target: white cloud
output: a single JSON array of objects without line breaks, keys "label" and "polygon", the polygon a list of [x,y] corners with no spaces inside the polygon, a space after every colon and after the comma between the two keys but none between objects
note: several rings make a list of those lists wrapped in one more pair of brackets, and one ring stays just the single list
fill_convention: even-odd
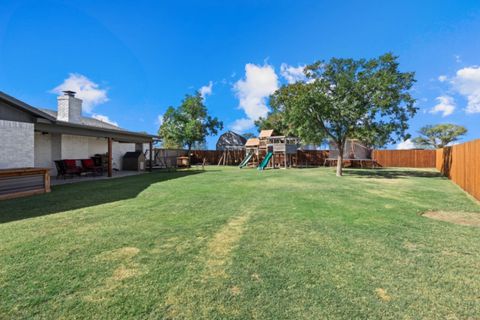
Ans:
[{"label": "white cloud", "polygon": [[231,130],[232,130],[235,132],[239,132],[241,133],[253,128],[254,124],[254,121],[250,119],[244,118],[240,119],[238,119],[233,122],[230,126]]},{"label": "white cloud", "polygon": [[462,60],[460,55],[454,55],[455,61],[458,63],[462,63]]},{"label": "white cloud", "polygon": [[[267,64],[261,66],[248,63],[245,67],[245,78],[238,81],[234,84],[233,89],[237,98],[239,99],[239,108],[245,112],[246,118],[237,120],[233,125],[237,126],[237,129],[241,127],[246,127],[247,124],[250,124],[250,129],[253,125],[253,122],[261,117],[266,117],[269,111],[267,104],[267,98],[278,89],[278,77],[273,68],[273,67]],[[243,132],[243,130],[238,130],[239,132]]]},{"label": "white cloud", "polygon": [[449,78],[445,75],[441,75],[438,77],[438,81],[443,82],[447,81],[448,79]]},{"label": "white cloud", "polygon": [[306,77],[304,73],[305,65],[301,66],[295,67],[289,65],[285,63],[282,63],[280,68],[280,72],[283,78],[285,78],[289,84],[290,84],[301,81],[305,81]]},{"label": "white cloud", "polygon": [[450,96],[444,95],[445,96],[440,96],[435,99],[439,102],[439,103],[432,108],[429,112],[433,114],[440,113],[442,113],[442,116],[445,117],[452,114],[456,108],[454,98]]},{"label": "white cloud", "polygon": [[212,94],[213,84],[213,83],[211,80],[208,85],[202,86],[199,91],[200,91],[201,96],[205,99],[207,96]]},{"label": "white cloud", "polygon": [[451,81],[455,90],[462,95],[467,98],[467,106],[465,110],[468,114],[476,113],[480,113],[480,67],[476,66],[469,67],[463,68],[457,71],[456,75],[452,81]]},{"label": "white cloud", "polygon": [[156,125],[161,126],[163,123],[163,114],[159,114],[157,117],[156,121],[155,122]]},{"label": "white cloud", "polygon": [[50,91],[53,93],[60,94],[64,91],[68,90],[76,92],[76,97],[83,100],[83,111],[90,113],[93,111],[94,107],[98,105],[106,102],[109,100],[107,96],[107,89],[101,89],[98,84],[95,83],[85,76],[77,73],[70,73],[68,78],[65,79],[62,84]]},{"label": "white cloud", "polygon": [[414,143],[413,143],[411,139],[408,139],[404,141],[399,143],[396,148],[398,150],[414,149],[416,147]]},{"label": "white cloud", "polygon": [[93,118],[106,123],[116,126],[118,126],[118,123],[112,120],[107,116],[99,114],[93,114],[92,117]]}]

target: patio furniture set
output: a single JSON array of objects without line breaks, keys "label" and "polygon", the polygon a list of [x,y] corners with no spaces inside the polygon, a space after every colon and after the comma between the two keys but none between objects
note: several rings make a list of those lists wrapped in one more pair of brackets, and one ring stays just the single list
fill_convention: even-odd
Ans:
[{"label": "patio furniture set", "polygon": [[95,157],[87,159],[70,159],[58,160],[54,161],[56,166],[57,172],[57,179],[62,178],[78,176],[101,176],[104,172],[104,168],[101,162]]}]

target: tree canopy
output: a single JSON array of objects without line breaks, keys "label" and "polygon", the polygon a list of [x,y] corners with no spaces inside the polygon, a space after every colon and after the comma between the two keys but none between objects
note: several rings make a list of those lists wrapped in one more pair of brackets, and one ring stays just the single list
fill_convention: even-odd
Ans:
[{"label": "tree canopy", "polygon": [[271,96],[270,103],[274,112],[281,112],[289,128],[294,128],[297,135],[309,143],[319,143],[326,137],[331,140],[338,146],[339,152],[337,167],[337,175],[341,177],[344,146],[348,138],[358,138],[376,145],[396,142],[407,137],[408,120],[415,115],[417,109],[414,105],[415,101],[409,92],[414,82],[414,73],[403,73],[399,71],[399,64],[396,56],[388,53],[374,59],[343,59],[333,58],[327,62],[319,61],[305,68],[306,81],[283,86]]},{"label": "tree canopy", "polygon": [[193,95],[186,95],[180,106],[177,108],[170,106],[164,114],[162,124],[159,129],[159,135],[162,139],[164,148],[180,148],[185,147],[190,151],[193,146],[200,145],[205,143],[206,136],[217,134],[219,130],[223,130],[223,123],[216,118],[209,116],[202,97],[199,92]]},{"label": "tree canopy", "polygon": [[242,136],[246,139],[255,138],[257,135],[253,133],[249,132],[245,133],[243,133]]},{"label": "tree canopy", "polygon": [[267,117],[263,118],[259,118],[259,119],[255,121],[255,125],[259,131],[264,130],[268,130],[273,129],[277,134],[282,135],[290,135],[292,130],[289,129],[288,125],[285,121],[284,113],[280,110],[274,110],[268,113]]},{"label": "tree canopy", "polygon": [[454,142],[458,141],[461,137],[467,133],[467,130],[464,126],[452,124],[448,124],[429,125],[422,127],[419,131],[420,136],[413,139],[414,144],[419,147],[424,148],[442,148]]}]

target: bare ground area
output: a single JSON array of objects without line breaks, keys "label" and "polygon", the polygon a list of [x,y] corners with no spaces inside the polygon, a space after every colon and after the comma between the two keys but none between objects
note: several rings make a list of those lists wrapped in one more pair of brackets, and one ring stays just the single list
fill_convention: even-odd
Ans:
[{"label": "bare ground area", "polygon": [[452,223],[460,225],[480,227],[480,214],[473,212],[458,212],[436,211],[428,211],[423,214],[423,216],[433,219]]}]

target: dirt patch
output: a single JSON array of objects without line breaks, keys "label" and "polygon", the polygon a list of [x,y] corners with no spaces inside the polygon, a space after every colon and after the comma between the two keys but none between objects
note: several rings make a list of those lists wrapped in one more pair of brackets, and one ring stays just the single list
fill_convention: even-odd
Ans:
[{"label": "dirt patch", "polygon": [[469,226],[480,227],[480,213],[468,212],[458,212],[436,211],[429,211],[422,214],[424,216],[431,219],[438,220],[460,225]]},{"label": "dirt patch", "polygon": [[410,251],[414,251],[417,250],[417,245],[415,243],[409,242],[408,241],[404,243],[404,247]]},{"label": "dirt patch", "polygon": [[139,272],[138,273],[138,269],[139,268],[134,265],[128,266],[122,265],[115,269],[111,278],[110,279],[115,281],[119,281],[136,276]]},{"label": "dirt patch", "polygon": [[231,288],[230,291],[233,296],[236,296],[240,294],[241,293],[241,289],[239,287],[235,286]]},{"label": "dirt patch", "polygon": [[137,255],[140,251],[141,250],[135,247],[121,247],[123,248],[115,249],[116,250],[107,251],[97,256],[98,259],[105,260],[123,260],[130,259]]},{"label": "dirt patch", "polygon": [[85,300],[91,302],[99,302],[107,300],[110,292],[115,290],[122,286],[122,281],[139,275],[141,274],[141,266],[133,261],[135,256],[140,252],[140,249],[133,247],[123,247],[121,248],[104,252],[96,257],[97,260],[106,261],[113,261],[119,264],[113,271],[111,276],[105,279],[103,285],[92,290],[89,294],[84,297]]},{"label": "dirt patch", "polygon": [[385,289],[381,288],[377,288],[375,291],[375,292],[380,300],[385,301],[383,302],[388,302],[392,300],[391,296],[388,295]]},{"label": "dirt patch", "polygon": [[262,281],[260,277],[257,273],[253,273],[251,276],[251,279],[256,282],[260,282]]}]

